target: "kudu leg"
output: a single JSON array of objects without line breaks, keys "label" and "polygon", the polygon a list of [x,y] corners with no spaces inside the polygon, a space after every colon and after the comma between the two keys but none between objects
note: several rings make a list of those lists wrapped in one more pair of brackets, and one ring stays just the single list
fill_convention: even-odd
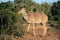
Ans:
[{"label": "kudu leg", "polygon": [[29,30],[30,24],[28,24],[27,33]]},{"label": "kudu leg", "polygon": [[35,27],[33,22],[33,33],[35,37]]},{"label": "kudu leg", "polygon": [[44,31],[43,32],[43,36],[46,36],[47,30],[47,26],[46,28],[45,24],[43,24]]}]

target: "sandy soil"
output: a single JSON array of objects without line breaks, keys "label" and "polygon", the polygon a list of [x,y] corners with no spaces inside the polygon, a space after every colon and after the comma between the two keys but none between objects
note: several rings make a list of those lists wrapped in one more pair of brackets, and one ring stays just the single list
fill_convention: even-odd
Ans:
[{"label": "sandy soil", "polygon": [[33,31],[32,26],[31,24],[30,28],[29,33],[26,34],[23,38],[17,37],[12,40],[60,40],[60,30],[54,29],[47,26],[45,26],[49,28],[45,37],[42,37],[42,34],[44,30],[41,28],[44,28],[40,25],[35,25],[35,29],[36,27],[35,31],[36,35],[34,37],[33,33],[32,29]]}]

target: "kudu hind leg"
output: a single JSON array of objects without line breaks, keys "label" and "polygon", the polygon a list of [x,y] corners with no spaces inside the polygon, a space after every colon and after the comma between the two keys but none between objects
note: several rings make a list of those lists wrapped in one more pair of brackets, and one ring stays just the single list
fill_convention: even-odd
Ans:
[{"label": "kudu hind leg", "polygon": [[35,37],[35,26],[33,22],[33,33]]},{"label": "kudu hind leg", "polygon": [[45,24],[43,24],[43,30],[44,28],[43,35],[44,36],[46,36],[47,30],[47,28]]}]

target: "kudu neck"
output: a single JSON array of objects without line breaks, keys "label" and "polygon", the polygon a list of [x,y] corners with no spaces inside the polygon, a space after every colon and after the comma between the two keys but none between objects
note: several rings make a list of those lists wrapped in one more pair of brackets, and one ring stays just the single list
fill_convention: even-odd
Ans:
[{"label": "kudu neck", "polygon": [[22,13],[24,18],[27,20],[28,18],[28,16],[26,12],[25,8],[22,8],[20,11],[20,13]]}]

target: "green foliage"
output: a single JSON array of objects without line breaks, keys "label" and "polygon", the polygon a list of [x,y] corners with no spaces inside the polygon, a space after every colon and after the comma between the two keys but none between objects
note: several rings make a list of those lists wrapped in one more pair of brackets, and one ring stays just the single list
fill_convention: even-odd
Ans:
[{"label": "green foliage", "polygon": [[14,17],[15,13],[12,12],[7,10],[0,10],[0,29],[1,27],[0,31],[1,29],[1,34],[6,33],[7,29],[11,26],[14,25],[15,22],[14,19],[11,19]]},{"label": "green foliage", "polygon": [[[24,27],[23,27],[23,24],[22,24],[23,22],[22,22],[22,15],[15,14],[15,13],[7,10],[0,11],[0,15],[1,17],[0,18],[2,18],[0,19],[1,20],[0,26],[1,26],[0,32],[1,31],[1,34],[4,34],[7,33],[7,34],[14,34],[21,37],[22,35],[24,35],[25,32],[24,32]],[[6,18],[6,19],[5,18]],[[2,20],[1,19],[2,19]],[[6,21],[7,21],[7,22]],[[21,24],[21,25],[20,25]]]},{"label": "green foliage", "polygon": [[42,5],[41,9],[42,7],[42,11],[43,11],[48,15],[50,15],[51,11],[50,13],[51,6],[46,2],[40,5]]},{"label": "green foliage", "polygon": [[51,11],[53,16],[56,15],[60,15],[60,1],[56,2],[54,2],[51,8]]},{"label": "green foliage", "polygon": [[[21,19],[22,18],[22,15],[20,15],[18,16],[18,14],[16,12],[17,11],[17,8],[15,8],[15,6],[11,6],[13,3],[10,5],[9,2],[2,3],[0,4],[1,7],[0,7],[1,9],[0,9],[0,35],[2,35],[2,34],[8,34],[8,36],[13,34],[20,37],[23,36],[25,34],[25,29],[22,23],[23,23],[23,19]],[[18,24],[16,25],[16,24]],[[7,6],[8,5],[8,6]],[[6,6],[7,6],[7,7]],[[22,22],[22,23],[21,22]],[[20,25],[21,24],[21,25]],[[9,39],[9,38],[8,39]]]},{"label": "green foliage", "polygon": [[16,17],[18,18],[16,19],[17,21],[15,24],[15,30],[13,30],[13,34],[16,36],[22,37],[22,35],[23,37],[26,31],[24,26],[23,25],[24,21],[23,18],[22,20],[23,16],[22,14],[19,15],[18,13]]},{"label": "green foliage", "polygon": [[8,2],[4,2],[0,3],[0,10],[3,9],[8,9],[12,7],[13,5],[12,6],[13,3],[9,1]]},{"label": "green foliage", "polygon": [[[51,7],[51,14],[52,14],[50,19],[51,21],[55,21],[53,22],[55,23],[51,22],[51,23],[53,23],[52,25],[54,25],[55,28],[60,29],[60,1],[56,1],[58,2],[54,2]],[[52,20],[52,19],[53,19],[54,20]]]},{"label": "green foliage", "polygon": [[50,15],[50,10],[51,6],[46,2],[41,4],[36,3],[32,0],[14,0],[14,3],[18,5],[17,6],[21,8],[21,7],[25,7],[28,13],[28,11],[40,12],[43,11],[48,15]]},{"label": "green foliage", "polygon": [[25,32],[25,30],[24,26],[20,25],[22,23],[17,23],[16,28],[17,29],[13,30],[13,34],[16,36],[20,37],[24,36]]},{"label": "green foliage", "polygon": [[[14,12],[9,10],[10,9],[6,10],[6,9],[3,10],[4,9],[0,10],[0,35],[4,34],[8,34],[9,35],[13,34],[20,37],[24,35],[25,33],[25,27],[24,29],[23,24],[20,23],[24,23],[22,22],[23,18],[22,20],[22,15],[17,16],[19,15],[15,13]],[[16,24],[17,24],[17,25],[16,26]],[[21,24],[21,25],[20,26],[20,24]]]},{"label": "green foliage", "polygon": [[59,19],[60,13],[60,1],[56,2],[55,1],[51,7],[51,13],[54,18],[56,21],[60,21],[60,17]]}]

